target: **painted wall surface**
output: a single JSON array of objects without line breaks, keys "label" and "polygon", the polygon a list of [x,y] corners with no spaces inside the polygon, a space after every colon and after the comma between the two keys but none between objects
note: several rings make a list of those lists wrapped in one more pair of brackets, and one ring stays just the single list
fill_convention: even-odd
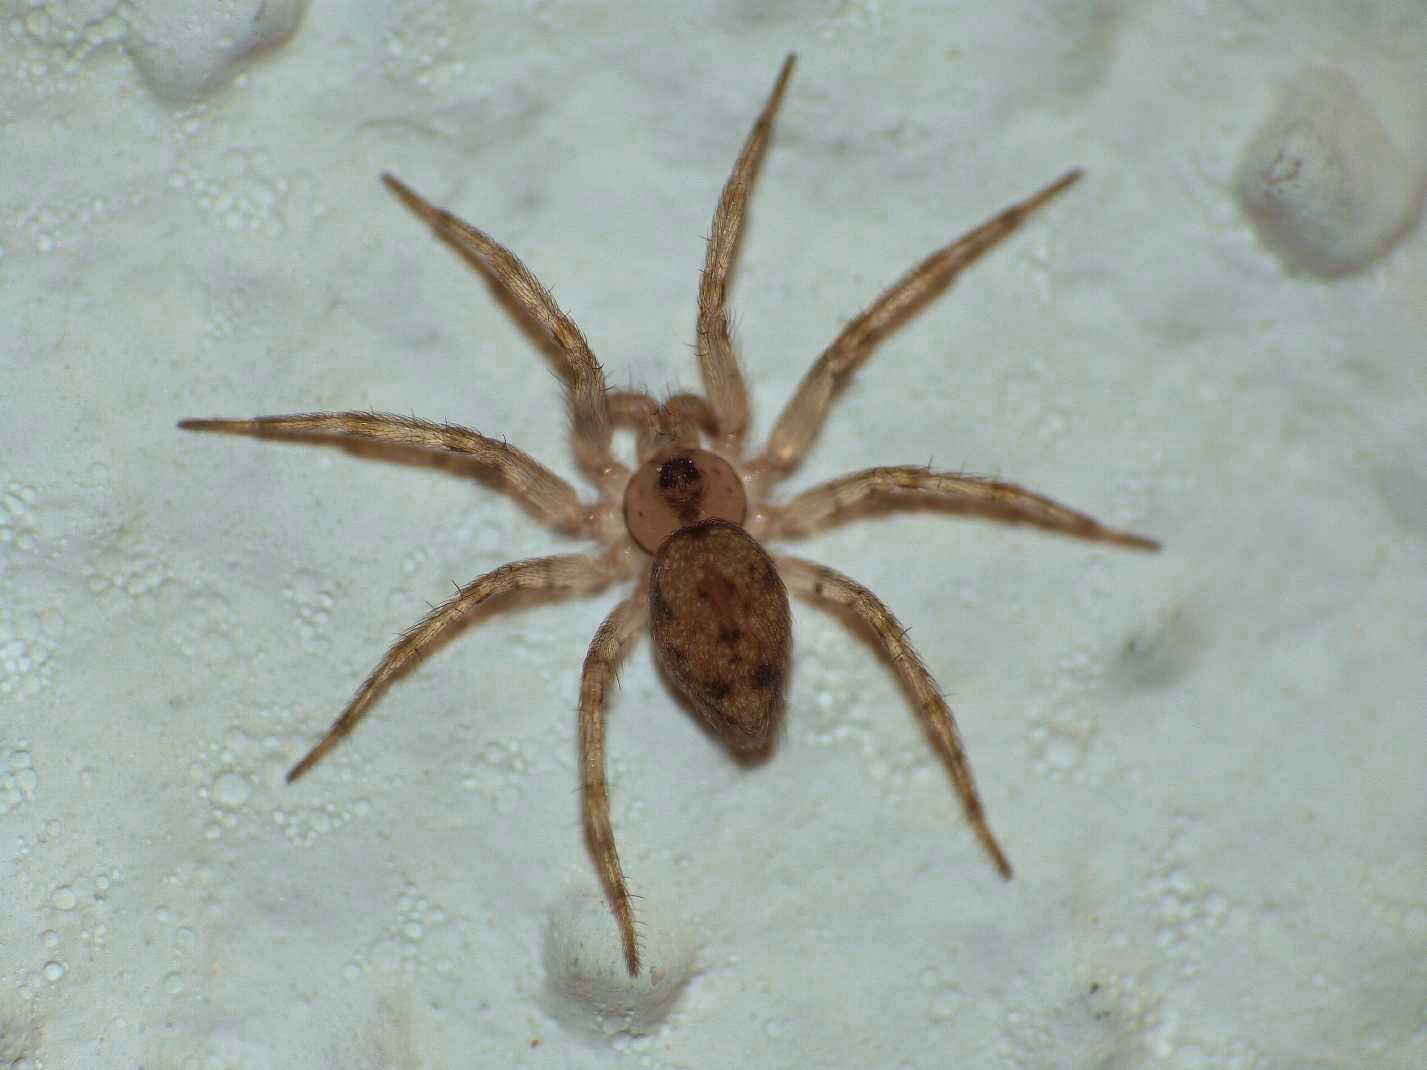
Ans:
[{"label": "painted wall surface", "polygon": [[[1420,1070],[1427,1062],[1427,236],[1420,222],[1427,171],[1427,26],[1418,3],[724,4],[153,2],[16,3],[0,31],[0,1068],[602,1067],[1197,1068]],[[799,604],[786,729],[771,762],[738,765],[668,692],[643,642],[625,664],[609,727],[614,824],[643,923],[647,972],[630,982],[581,829],[575,706],[586,644],[620,593],[486,613],[389,691],[349,740],[296,786],[283,780],[394,638],[458,585],[513,558],[577,550],[499,492],[437,464],[394,464],[344,449],[181,433],[180,418],[372,409],[465,423],[516,444],[575,481],[560,383],[487,287],[378,183],[388,169],[519,252],[584,330],[615,388],[667,393],[698,386],[692,343],[698,271],[717,194],[785,54],[800,56],[755,196],[731,301],[761,437],[816,355],[876,293],[929,252],[1075,165],[1086,175],[879,349],[850,385],[788,493],[870,464],[922,464],[1013,480],[1165,543],[1159,555],[1128,553],[1024,528],[918,510],[846,525],[799,542],[796,551],[854,575],[891,605],[955,708],[991,819],[1017,869],[1006,884],[979,850],[891,667],[846,623]]]}]

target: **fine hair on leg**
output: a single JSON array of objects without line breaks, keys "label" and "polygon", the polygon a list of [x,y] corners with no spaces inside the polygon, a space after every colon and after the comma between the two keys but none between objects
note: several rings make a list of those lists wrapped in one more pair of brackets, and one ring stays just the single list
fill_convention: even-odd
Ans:
[{"label": "fine hair on leg", "polygon": [[831,568],[795,557],[779,556],[774,560],[789,590],[811,602],[846,608],[868,626],[913,698],[925,728],[951,776],[968,822],[1002,878],[1012,877],[1012,866],[989,827],[954,715],[926,667],[906,637],[906,630],[881,600],[867,588]]},{"label": "fine hair on leg", "polygon": [[618,604],[597,630],[584,662],[580,691],[580,743],[584,821],[587,839],[620,930],[627,967],[631,976],[639,974],[639,950],[630,895],[618,855],[612,827],[606,771],[605,726],[609,694],[617,680],[618,667],[633,638],[645,626],[648,616],[647,593],[642,585],[634,595]]},{"label": "fine hair on leg", "polygon": [[814,363],[777,419],[761,458],[756,463],[774,481],[796,468],[818,435],[837,392],[869,357],[878,343],[923,307],[946,292],[961,271],[1007,237],[1038,208],[1080,178],[1079,169],[1069,171],[1032,196],[1003,210],[990,220],[931,254],[880,294],[869,307],[850,322]]},{"label": "fine hair on leg", "polygon": [[869,509],[895,510],[937,506],[987,515],[994,519],[1022,523],[1092,541],[1106,542],[1133,549],[1159,550],[1158,541],[1105,526],[1092,517],[1018,485],[985,478],[940,472],[914,466],[884,466],[855,472],[812,487],[781,506],[771,507],[767,538],[803,537],[852,519]]},{"label": "fine hair on leg", "polygon": [[739,246],[749,193],[763,159],[776,115],[796,60],[791,53],[785,60],[766,103],[747,138],[722,191],[712,223],[698,295],[697,344],[699,365],[708,401],[716,420],[722,451],[738,456],[751,412],[746,383],[733,346],[726,303],[728,283]]},{"label": "fine hair on leg", "polygon": [[605,559],[584,555],[563,555],[522,560],[501,566],[458,589],[451,598],[432,609],[422,620],[402,634],[363,683],[323,738],[286,774],[289,782],[297,781],[353,730],[371,704],[391,680],[421,658],[429,644],[472,609],[494,598],[520,591],[549,591],[561,594],[580,595],[595,593],[620,577]]},{"label": "fine hair on leg", "polygon": [[299,440],[307,436],[335,436],[435,450],[444,450],[465,455],[498,474],[505,489],[553,528],[571,534],[584,534],[587,514],[575,488],[518,448],[457,424],[439,424],[414,417],[372,412],[332,412],[265,416],[248,419],[190,419],[179,422],[181,429],[246,435],[254,437]]},{"label": "fine hair on leg", "polygon": [[390,173],[381,175],[384,183],[416,214],[428,223],[439,238],[490,273],[524,317],[547,333],[563,358],[561,370],[568,389],[574,428],[575,457],[584,472],[597,481],[614,481],[627,472],[611,453],[611,426],[606,397],[606,384],[602,369],[577,325],[558,306],[549,292],[519,258],[492,237],[444,209],[434,206]]}]

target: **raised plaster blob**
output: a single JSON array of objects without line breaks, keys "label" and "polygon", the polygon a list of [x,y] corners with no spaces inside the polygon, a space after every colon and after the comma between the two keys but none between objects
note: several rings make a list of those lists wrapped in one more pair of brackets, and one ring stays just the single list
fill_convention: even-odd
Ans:
[{"label": "raised plaster blob", "polygon": [[1422,159],[1410,159],[1395,146],[1374,111],[1345,73],[1317,66],[1298,74],[1285,88],[1278,107],[1242,151],[1235,180],[1236,197],[1265,245],[1291,270],[1325,278],[1359,271],[1386,253],[1414,224],[1421,212],[1427,172]]},{"label": "raised plaster blob", "polygon": [[308,4],[303,0],[136,0],[128,17],[129,32],[124,36],[125,47],[149,88],[160,98],[183,102],[196,100],[222,87],[258,55],[285,42],[295,30]]},{"label": "raised plaster blob", "polygon": [[685,928],[659,912],[656,904],[643,903],[640,930],[641,970],[635,977],[629,974],[620,940],[604,897],[575,889],[556,901],[549,910],[543,950],[548,984],[543,1004],[551,1016],[569,1026],[607,1036],[650,1034],[662,1024],[695,969],[695,956]]}]

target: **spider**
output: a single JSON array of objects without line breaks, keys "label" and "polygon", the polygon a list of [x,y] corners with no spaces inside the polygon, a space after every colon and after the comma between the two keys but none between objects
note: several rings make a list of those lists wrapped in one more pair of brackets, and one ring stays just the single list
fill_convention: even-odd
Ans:
[{"label": "spider", "polygon": [[[726,298],[749,195],[795,62],[789,54],[726,182],[715,211],[698,293],[697,356],[705,393],[677,393],[661,403],[645,393],[611,390],[582,333],[522,261],[484,232],[427,201],[390,173],[382,181],[441,239],[485,275],[518,320],[545,342],[567,386],[575,461],[600,492],[593,502],[520,449],[462,426],[382,413],[357,411],[181,421],[180,428],[283,439],[360,440],[468,455],[536,516],[560,532],[603,543],[603,553],[558,555],[513,561],[471,581],[399,637],[323,737],[286,775],[297,781],[354,729],[390,682],[418,662],[430,644],[476,607],[527,590],[558,596],[589,595],[622,581],[637,581],[599,627],[584,659],[579,697],[579,736],[585,834],[618,925],[628,973],[640,973],[640,950],[629,893],[613,835],[605,767],[605,712],[620,661],[647,622],[662,673],[734,754],[768,754],[781,720],[791,641],[788,592],[864,623],[899,676],[953,782],[969,825],[1002,878],[1011,878],[1011,864],[988,825],[955,717],[895,616],[871,590],[831,568],[789,555],[769,556],[762,541],[801,537],[869,512],[925,507],[978,514],[1138,550],[1157,550],[1155,540],[1118,530],[1016,484],[915,466],[873,467],[835,478],[776,504],[768,491],[795,470],[819,434],[834,399],[885,336],[946,290],[962,270],[1014,231],[1029,215],[1081,177],[1075,169],[932,254],[896,281],[847,325],[807,372],[759,453],[746,449],[751,400],[731,340]],[[634,430],[638,465],[631,470],[612,454],[612,430]]]}]

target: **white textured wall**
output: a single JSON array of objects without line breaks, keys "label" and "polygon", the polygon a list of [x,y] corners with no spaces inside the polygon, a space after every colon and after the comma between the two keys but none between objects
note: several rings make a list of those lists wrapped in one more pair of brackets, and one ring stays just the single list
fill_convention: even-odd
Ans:
[{"label": "white textured wall", "polygon": [[[1422,226],[1427,35],[1419,4],[967,4],[936,13],[868,3],[737,4],[672,16],[667,4],[211,3],[19,3],[0,28],[0,1068],[723,1067],[1420,1068],[1427,1064],[1427,564],[1427,241]],[[923,514],[844,528],[801,547],[877,589],[901,617],[957,708],[993,821],[1019,870],[1004,886],[981,855],[889,669],[835,621],[801,608],[787,736],[771,764],[739,769],[672,700],[641,645],[624,672],[610,737],[615,820],[660,986],[586,996],[552,983],[618,954],[579,825],[573,706],[583,648],[615,596],[497,616],[471,628],[388,694],[352,739],[296,788],[281,779],[398,632],[459,583],[508,559],[567,547],[503,497],[437,470],[375,463],[329,449],[182,434],[179,417],[372,407],[473,423],[572,475],[557,383],[479,283],[378,185],[388,168],[510,243],[584,328],[615,386],[693,387],[693,300],[705,228],[735,154],[787,50],[801,57],[756,197],[734,299],[761,432],[817,352],[857,308],[924,253],[1075,164],[1087,177],[882,349],[854,383],[794,487],[870,463],[925,463],[1012,478],[1166,542],[1161,556],[1118,553],[1038,533]]]}]

